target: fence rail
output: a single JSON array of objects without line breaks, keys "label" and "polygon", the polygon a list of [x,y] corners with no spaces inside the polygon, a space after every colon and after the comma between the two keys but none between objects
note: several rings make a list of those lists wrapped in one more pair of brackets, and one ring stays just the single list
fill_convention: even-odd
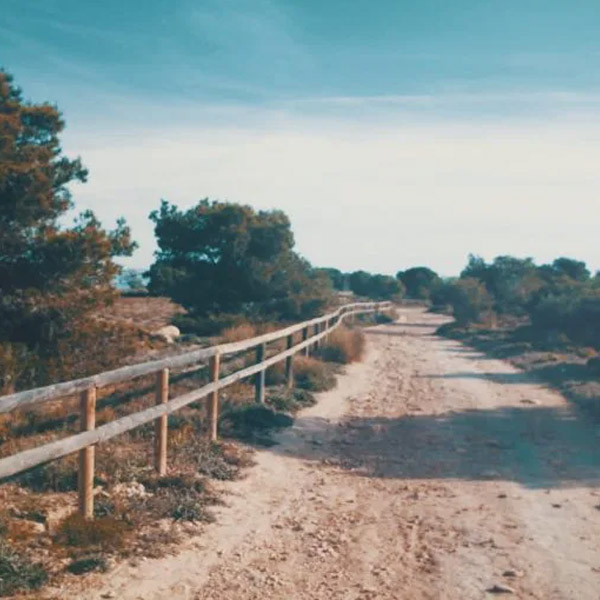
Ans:
[{"label": "fence rail", "polygon": [[[286,383],[291,387],[293,380],[293,356],[299,352],[307,353],[341,324],[344,318],[352,315],[388,310],[393,304],[389,302],[348,304],[329,314],[253,338],[194,351],[180,355],[120,368],[95,375],[0,397],[0,413],[37,405],[80,393],[80,433],[0,459],[0,479],[6,478],[40,465],[79,451],[79,511],[87,518],[93,517],[93,486],[95,445],[155,420],[155,469],[163,476],[167,468],[167,415],[206,397],[210,439],[216,440],[219,408],[218,394],[219,390],[241,380],[255,375],[255,400],[264,403],[266,368],[285,360]],[[156,373],[156,405],[95,428],[96,391],[99,387],[127,381],[151,373]],[[210,382],[196,390],[169,400],[169,370],[197,364],[208,359]],[[250,350],[256,347],[256,363],[220,379],[220,357]],[[286,349],[266,359],[266,344],[286,338]],[[301,332],[301,341],[294,344],[294,334]]]}]

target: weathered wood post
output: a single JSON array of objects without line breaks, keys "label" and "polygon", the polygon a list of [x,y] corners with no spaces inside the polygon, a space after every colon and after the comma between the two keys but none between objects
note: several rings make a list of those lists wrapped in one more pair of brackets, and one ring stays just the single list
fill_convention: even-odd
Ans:
[{"label": "weathered wood post", "polygon": [[[165,476],[167,471],[167,454],[168,432],[168,415],[162,415],[155,420],[155,468],[160,477]],[[169,369],[165,368],[157,372],[156,377],[155,400],[157,405],[168,403],[169,389]]]},{"label": "weathered wood post", "polygon": [[[293,355],[286,357],[285,367],[286,387],[290,390],[293,386],[294,377],[293,374]],[[293,334],[287,336],[286,344],[286,348],[289,349],[293,347]]]},{"label": "weathered wood post", "polygon": [[[255,377],[255,402],[257,403],[264,404],[265,400],[265,381],[266,373],[265,369],[263,369],[257,373]],[[256,347],[256,364],[261,363],[265,359],[266,351],[266,344],[261,344]]]},{"label": "weathered wood post", "polygon": [[[314,335],[318,335],[321,331],[321,327],[320,323],[316,323],[314,327]],[[320,344],[320,340],[316,340],[313,346],[313,350],[316,351],[319,349]]]},{"label": "weathered wood post", "polygon": [[[93,519],[94,504],[93,491],[94,476],[95,446],[91,445],[79,451],[78,490],[79,496],[78,501],[79,511],[80,515],[86,519]],[[80,427],[81,431],[89,431],[95,429],[96,389],[93,385],[82,392],[80,399]]]},{"label": "weathered wood post", "polygon": [[[304,327],[302,330],[302,341],[306,341],[307,340],[309,335],[309,331],[308,327]],[[302,353],[307,357],[310,353],[310,347],[308,344],[302,351]]]},{"label": "weathered wood post", "polygon": [[[209,419],[209,438],[212,442],[217,440],[218,407],[218,390],[215,390],[208,395],[207,400],[207,412]],[[209,371],[210,381],[214,383],[219,380],[220,364],[220,357],[219,353],[217,353],[209,358]]]}]

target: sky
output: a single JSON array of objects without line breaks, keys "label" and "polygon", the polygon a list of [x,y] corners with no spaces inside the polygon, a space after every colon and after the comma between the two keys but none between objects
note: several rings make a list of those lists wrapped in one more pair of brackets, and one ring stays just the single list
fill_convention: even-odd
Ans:
[{"label": "sky", "polygon": [[155,247],[149,215],[163,198],[185,209],[204,197],[284,210],[291,219],[298,251],[315,265],[387,273],[424,264],[445,275],[458,274],[471,252],[489,260],[498,255],[530,256],[543,263],[564,255],[586,261],[593,270],[600,269],[600,245],[596,243],[600,208],[600,4],[597,0],[277,0],[103,0],[0,0],[0,65],[13,74],[28,100],[55,102],[67,122],[62,145],[68,156],[80,156],[90,172],[88,183],[72,187],[77,211],[92,208],[108,228],[122,215],[126,218],[140,247],[125,265],[141,268],[151,264]]}]

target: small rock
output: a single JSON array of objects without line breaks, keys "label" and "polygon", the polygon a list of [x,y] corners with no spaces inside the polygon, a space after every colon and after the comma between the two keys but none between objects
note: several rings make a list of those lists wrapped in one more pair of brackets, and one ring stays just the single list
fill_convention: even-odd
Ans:
[{"label": "small rock", "polygon": [[120,495],[130,499],[137,498],[144,498],[150,495],[147,492],[144,485],[138,482],[131,482],[129,483],[120,483],[114,486],[112,490],[115,495]]},{"label": "small rock", "polygon": [[180,335],[180,331],[177,327],[172,325],[168,325],[161,328],[153,332],[154,335],[163,339],[166,343],[172,344]]},{"label": "small rock", "polygon": [[503,576],[505,577],[514,578],[521,577],[525,574],[524,573],[523,571],[519,571],[512,569],[508,569],[503,572]]},{"label": "small rock", "polygon": [[488,593],[499,594],[514,594],[515,590],[512,588],[508,586],[501,584],[496,584],[490,588],[486,590]]}]

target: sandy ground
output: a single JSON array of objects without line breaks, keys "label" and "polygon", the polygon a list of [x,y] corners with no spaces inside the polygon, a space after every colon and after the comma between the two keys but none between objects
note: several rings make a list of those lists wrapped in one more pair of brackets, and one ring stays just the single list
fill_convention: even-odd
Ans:
[{"label": "sandy ground", "polygon": [[561,396],[532,381],[505,362],[489,359],[454,342],[431,335],[445,317],[405,308],[399,322],[370,330],[368,356],[363,363],[350,366],[334,391],[320,395],[318,405],[301,413],[294,427],[279,436],[279,446],[258,451],[257,464],[243,481],[225,484],[226,505],[218,510],[216,523],[208,526],[203,534],[187,543],[176,556],[144,561],[136,567],[124,564],[102,578],[100,587],[73,592],[72,598],[137,600],[364,599],[484,599],[503,593],[511,597],[543,600],[600,599],[600,425],[586,422]]}]

